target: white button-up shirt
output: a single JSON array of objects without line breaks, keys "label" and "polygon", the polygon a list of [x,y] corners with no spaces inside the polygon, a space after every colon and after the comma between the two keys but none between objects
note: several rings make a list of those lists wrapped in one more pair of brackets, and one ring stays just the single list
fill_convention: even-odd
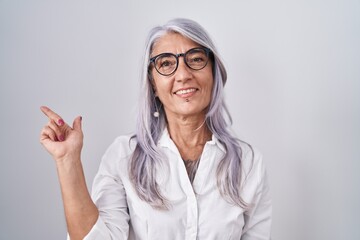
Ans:
[{"label": "white button-up shirt", "polygon": [[243,176],[248,175],[244,182],[242,196],[245,201],[252,204],[252,208],[246,211],[238,206],[228,203],[220,194],[217,185],[216,169],[225,152],[224,146],[213,136],[211,141],[207,142],[204,148],[194,180],[192,185],[189,179],[185,166],[177,148],[165,130],[158,143],[169,160],[169,170],[165,169],[156,176],[162,194],[171,202],[170,210],[161,210],[155,209],[139,198],[129,178],[128,166],[136,143],[134,139],[130,140],[130,136],[117,138],[104,155],[98,172],[94,180],[92,192],[92,197],[99,210],[99,218],[89,233],[84,239],[89,240],[126,239],[131,240],[143,240],[147,239],[154,240],[210,240],[214,239],[261,240],[270,239],[271,215],[271,201],[269,195],[269,189],[261,154],[255,149],[254,161],[252,161],[252,153],[247,145],[242,144],[243,152]]}]

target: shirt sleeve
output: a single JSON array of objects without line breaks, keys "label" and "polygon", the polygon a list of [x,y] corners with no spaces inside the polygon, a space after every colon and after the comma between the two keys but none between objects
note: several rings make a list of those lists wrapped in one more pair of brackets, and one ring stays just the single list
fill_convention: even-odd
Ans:
[{"label": "shirt sleeve", "polygon": [[119,175],[120,169],[119,170],[120,150],[119,145],[114,142],[109,148],[104,155],[100,165],[99,170],[94,180],[92,190],[92,198],[99,211],[99,216],[96,223],[84,239],[87,240],[93,240],[128,239],[129,229],[129,216],[125,190],[121,179]]},{"label": "shirt sleeve", "polygon": [[271,225],[272,207],[267,176],[265,168],[263,164],[261,154],[255,154],[255,162],[255,175],[258,180],[258,182],[252,203],[250,210],[246,211],[244,215],[245,220],[245,224],[243,230],[243,234],[240,240],[269,240],[271,237]]}]

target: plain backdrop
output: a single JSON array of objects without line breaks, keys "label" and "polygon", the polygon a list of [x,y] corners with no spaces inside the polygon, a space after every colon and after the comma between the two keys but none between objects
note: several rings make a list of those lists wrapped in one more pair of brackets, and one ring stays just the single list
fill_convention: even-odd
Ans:
[{"label": "plain backdrop", "polygon": [[150,28],[176,17],[186,17],[197,21],[207,29],[219,49],[228,71],[228,82],[226,86],[226,100],[233,117],[233,128],[238,137],[251,143],[262,151],[268,170],[273,202],[273,240],[353,240],[360,239],[360,144],[360,0],[305,0],[173,1],[169,0],[137,1],[106,0],[102,1],[0,0],[0,181],[0,239],[8,240],[31,239],[65,239],[66,229],[59,186],[54,162],[39,143],[39,130],[48,122],[38,108],[44,104],[58,111],[69,124],[78,115],[82,115],[85,140],[83,163],[89,188],[103,153],[116,136],[133,132],[136,117],[141,61],[145,39]]}]

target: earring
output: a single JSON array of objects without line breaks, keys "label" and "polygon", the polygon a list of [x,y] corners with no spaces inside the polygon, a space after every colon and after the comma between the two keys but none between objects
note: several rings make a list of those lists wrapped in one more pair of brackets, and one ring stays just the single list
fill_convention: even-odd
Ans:
[{"label": "earring", "polygon": [[161,103],[157,96],[155,94],[155,112],[153,114],[154,117],[157,118],[160,116],[159,110],[158,108],[158,104],[160,104],[160,109],[161,107]]}]

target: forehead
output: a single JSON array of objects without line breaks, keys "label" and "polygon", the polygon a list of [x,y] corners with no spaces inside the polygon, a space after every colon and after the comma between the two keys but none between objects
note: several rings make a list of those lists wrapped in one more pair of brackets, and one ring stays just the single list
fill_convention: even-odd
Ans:
[{"label": "forehead", "polygon": [[166,33],[166,34],[162,36],[157,40],[155,42],[153,46],[152,54],[150,55],[154,56],[163,53],[167,52],[170,53],[183,53],[192,48],[202,46],[197,43],[186,37],[178,33]]}]

